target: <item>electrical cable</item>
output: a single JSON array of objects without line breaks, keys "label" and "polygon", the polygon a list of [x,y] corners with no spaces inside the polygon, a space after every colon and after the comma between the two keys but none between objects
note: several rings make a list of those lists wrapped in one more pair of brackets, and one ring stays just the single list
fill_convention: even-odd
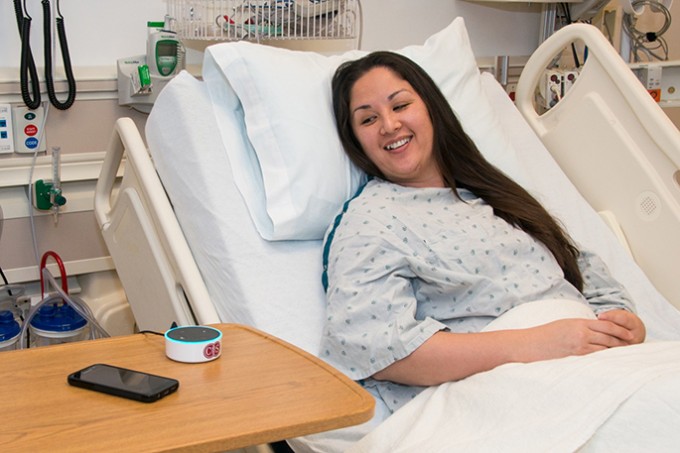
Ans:
[{"label": "electrical cable", "polygon": [[[573,41],[571,44],[571,49],[574,62],[576,69],[580,68],[581,64],[576,49],[575,43]],[[563,9],[568,25],[573,23],[569,6],[565,3],[561,3],[562,9]]]},{"label": "electrical cable", "polygon": [[71,107],[75,100],[76,92],[76,83],[72,68],[64,24],[64,19],[60,11],[59,4],[59,0],[56,1],[57,12],[55,21],[57,33],[68,89],[67,99],[63,102],[58,99],[55,92],[53,77],[52,56],[53,45],[52,44],[52,33],[51,8],[49,0],[42,0],[44,23],[44,31],[45,73],[45,77],[48,97],[52,105],[59,110],[65,110]]},{"label": "electrical cable", "polygon": [[[0,239],[1,241],[3,231],[4,219],[3,211],[1,205],[0,208]],[[0,267],[0,276],[2,279],[5,285],[9,285],[9,283],[3,271],[1,265]],[[9,291],[9,295],[11,296],[12,295],[11,291]]]},{"label": "electrical cable", "polygon": [[[631,5],[633,10],[640,11],[646,6],[654,13],[661,13],[664,20],[663,24],[655,31],[642,31],[637,29],[638,16],[631,14],[624,14],[622,21],[622,27],[624,31],[631,39],[631,52],[632,60],[636,62],[642,61],[641,54],[645,54],[649,60],[653,59],[662,60],[668,60],[668,46],[662,35],[666,33],[670,27],[672,20],[669,10],[661,3],[655,0],[635,0]],[[662,54],[655,52],[660,49]]]},{"label": "electrical cable", "polygon": [[[60,110],[65,110],[71,107],[75,101],[76,91],[76,83],[72,68],[63,17],[60,11],[59,0],[56,1],[56,30],[62,57],[68,90],[66,100],[62,103],[56,96],[53,77],[53,60],[52,56],[54,52],[52,22],[51,5],[49,0],[42,0],[45,65],[45,76],[47,93],[50,103]],[[30,43],[30,30],[32,18],[27,11],[25,0],[14,0],[14,8],[21,41],[20,84],[22,99],[29,109],[36,110],[41,104],[40,83]]]},{"label": "electrical cable", "polygon": [[[20,73],[20,87],[22,99],[28,108],[33,110],[39,107],[41,102],[40,86],[37,71],[30,44],[30,29],[32,18],[26,11],[25,3],[20,0],[14,0],[14,7],[20,36],[21,44]],[[29,88],[29,80],[30,82],[30,91]]]}]

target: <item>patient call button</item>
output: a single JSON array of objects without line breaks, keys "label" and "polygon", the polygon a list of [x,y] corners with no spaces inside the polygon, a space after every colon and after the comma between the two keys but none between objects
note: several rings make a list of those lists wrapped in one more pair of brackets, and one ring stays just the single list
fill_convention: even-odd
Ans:
[{"label": "patient call button", "polygon": [[37,126],[33,125],[34,124],[29,124],[24,128],[24,132],[26,136],[34,136],[37,134],[38,130]]}]

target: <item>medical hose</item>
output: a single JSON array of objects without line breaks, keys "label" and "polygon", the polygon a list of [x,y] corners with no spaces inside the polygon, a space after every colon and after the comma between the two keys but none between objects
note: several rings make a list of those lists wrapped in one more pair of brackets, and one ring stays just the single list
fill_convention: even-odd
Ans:
[{"label": "medical hose", "polygon": [[[20,0],[14,0],[14,6],[21,42],[20,75],[20,88],[23,101],[29,109],[36,109],[41,105],[40,87],[35,63],[30,45],[30,28],[32,19],[29,14],[24,15],[24,9]],[[29,79],[30,81],[30,91],[29,88]]]},{"label": "medical hose", "polygon": [[68,95],[66,100],[62,103],[56,96],[52,74],[52,56],[51,21],[50,0],[42,0],[44,21],[45,59],[45,75],[47,91],[50,102],[53,106],[60,110],[65,110],[71,107],[75,100],[76,92],[76,83],[71,64],[70,55],[67,42],[63,17],[59,10],[59,3],[57,0],[57,10],[56,27],[68,88]]},{"label": "medical hose", "polygon": [[[29,326],[33,318],[42,306],[50,303],[55,304],[62,302],[69,305],[75,312],[87,321],[90,327],[89,335],[90,339],[105,338],[110,336],[102,326],[98,322],[89,306],[83,301],[68,294],[67,278],[63,262],[59,256],[55,252],[49,251],[43,255],[41,262],[41,285],[42,299],[36,304],[32,306],[25,318],[20,331],[18,343],[20,349],[27,348],[26,335]],[[54,258],[59,268],[62,281],[61,287],[46,266],[46,261],[48,257]],[[53,288],[57,291],[57,294],[45,296],[45,282],[50,283]]]}]

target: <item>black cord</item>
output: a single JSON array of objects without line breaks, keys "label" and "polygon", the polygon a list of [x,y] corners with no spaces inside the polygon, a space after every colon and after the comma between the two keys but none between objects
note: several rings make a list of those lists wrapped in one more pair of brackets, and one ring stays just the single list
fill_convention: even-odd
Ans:
[{"label": "black cord", "polygon": [[[574,62],[576,68],[580,68],[581,64],[576,49],[575,43],[572,41],[571,46],[572,54]],[[567,3],[561,3],[568,25],[573,23],[571,15],[570,9]]]},{"label": "black cord", "polygon": [[67,99],[62,103],[56,96],[52,74],[53,70],[52,63],[51,19],[50,0],[42,0],[43,11],[45,66],[45,77],[48,97],[52,105],[59,110],[65,110],[71,107],[75,101],[76,91],[76,82],[72,70],[65,30],[63,17],[60,12],[59,1],[57,0],[57,9],[56,28],[68,86],[68,92]]},{"label": "black cord", "polygon": [[137,332],[140,334],[151,334],[155,335],[164,336],[164,333],[159,332],[150,330],[145,330]]},{"label": "black cord", "polygon": [[3,279],[5,285],[9,285],[9,283],[1,267],[0,268],[0,276],[2,277],[2,281]]},{"label": "black cord", "polygon": [[[40,86],[34,59],[30,45],[30,29],[32,18],[25,11],[25,5],[22,6],[21,0],[14,0],[15,13],[21,41],[20,76],[20,86],[22,98],[24,102],[29,109],[35,109],[39,107],[41,103]],[[29,79],[31,88],[29,91]]]}]

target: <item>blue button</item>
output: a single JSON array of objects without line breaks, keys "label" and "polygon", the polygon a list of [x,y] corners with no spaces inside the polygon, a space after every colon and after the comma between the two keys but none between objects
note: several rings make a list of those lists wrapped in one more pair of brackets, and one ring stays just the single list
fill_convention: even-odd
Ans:
[{"label": "blue button", "polygon": [[39,143],[37,138],[33,137],[29,137],[25,142],[25,146],[29,149],[35,149],[38,145]]}]

